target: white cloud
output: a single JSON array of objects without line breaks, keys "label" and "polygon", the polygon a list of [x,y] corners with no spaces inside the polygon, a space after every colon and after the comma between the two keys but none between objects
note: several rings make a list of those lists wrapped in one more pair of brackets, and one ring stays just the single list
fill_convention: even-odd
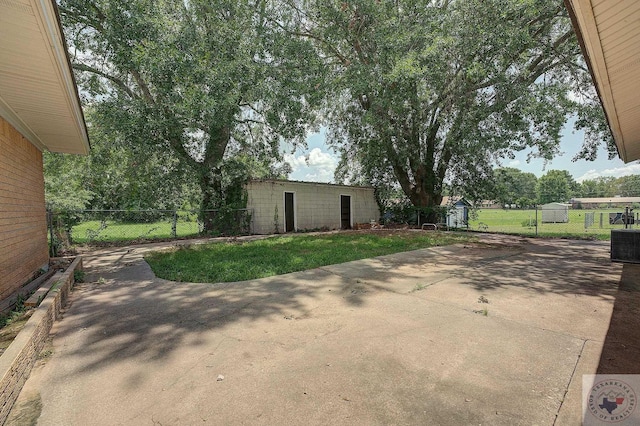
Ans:
[{"label": "white cloud", "polygon": [[308,165],[312,167],[330,168],[335,168],[337,164],[335,157],[328,153],[322,151],[318,148],[314,148],[308,155]]},{"label": "white cloud", "polygon": [[520,160],[513,160],[508,163],[509,168],[510,167],[516,167],[520,165],[521,164]]},{"label": "white cloud", "polygon": [[577,182],[581,182],[585,180],[591,180],[600,177],[618,177],[630,175],[640,174],[640,162],[633,163],[627,164],[621,167],[606,169],[598,171],[594,169],[589,170],[584,174],[576,179]]},{"label": "white cloud", "polygon": [[306,163],[305,156],[301,155],[297,157],[291,154],[284,154],[284,161],[288,163],[292,166],[293,170],[295,171],[301,167],[307,166],[306,165]]},{"label": "white cloud", "polygon": [[310,152],[305,155],[296,156],[289,154],[284,154],[284,160],[292,166],[293,171],[289,177],[293,180],[300,180],[312,182],[331,182],[333,179],[333,174],[338,162],[337,158],[329,153],[323,151],[319,148],[313,148]]}]

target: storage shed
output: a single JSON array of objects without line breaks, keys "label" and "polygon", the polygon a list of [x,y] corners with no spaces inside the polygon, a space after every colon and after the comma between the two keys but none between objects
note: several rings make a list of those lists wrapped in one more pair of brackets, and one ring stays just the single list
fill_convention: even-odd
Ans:
[{"label": "storage shed", "polygon": [[553,203],[548,203],[541,206],[542,214],[542,223],[565,223],[569,222],[568,213],[568,209],[570,204],[551,202]]},{"label": "storage shed", "polygon": [[452,199],[449,199],[447,206],[446,223],[447,227],[454,228],[467,227],[469,218],[469,209],[472,205],[464,199],[462,198],[456,200]]},{"label": "storage shed", "polygon": [[350,186],[320,183],[279,180],[255,180],[249,182],[246,187],[248,199],[246,207],[252,211],[252,232],[259,234],[268,234],[282,232],[292,232],[300,230],[325,229],[350,229],[357,223],[368,223],[378,220],[380,215],[372,187]]}]

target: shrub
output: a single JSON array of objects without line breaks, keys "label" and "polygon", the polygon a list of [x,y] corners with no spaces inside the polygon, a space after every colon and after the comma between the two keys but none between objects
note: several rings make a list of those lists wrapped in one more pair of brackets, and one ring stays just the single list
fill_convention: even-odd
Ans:
[{"label": "shrub", "polygon": [[537,222],[536,219],[528,219],[521,222],[521,223],[523,227],[533,227],[537,226]]}]

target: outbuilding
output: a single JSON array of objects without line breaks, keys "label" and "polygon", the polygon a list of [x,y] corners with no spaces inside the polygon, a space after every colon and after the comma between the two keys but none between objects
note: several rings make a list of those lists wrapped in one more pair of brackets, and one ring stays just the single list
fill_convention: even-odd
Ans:
[{"label": "outbuilding", "polygon": [[247,185],[247,208],[251,211],[252,233],[264,234],[320,229],[351,229],[357,224],[378,221],[380,215],[372,187],[352,186],[323,183],[280,180],[252,180]]},{"label": "outbuilding", "polygon": [[469,216],[469,209],[472,205],[462,197],[458,199],[449,197],[443,198],[442,206],[447,208],[446,217],[446,225],[450,228],[459,228],[468,226]]},{"label": "outbuilding", "polygon": [[565,223],[569,222],[568,211],[570,204],[551,202],[553,203],[548,203],[541,206],[542,214],[542,223]]}]

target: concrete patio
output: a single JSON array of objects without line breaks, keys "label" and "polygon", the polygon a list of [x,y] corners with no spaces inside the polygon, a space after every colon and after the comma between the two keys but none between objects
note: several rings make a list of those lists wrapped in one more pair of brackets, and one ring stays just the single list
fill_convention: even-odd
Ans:
[{"label": "concrete patio", "polygon": [[39,362],[25,386],[7,423],[88,425],[297,424],[577,425],[581,423],[581,374],[608,373],[640,373],[637,357],[640,352],[640,267],[610,263],[607,242],[525,239],[483,234],[477,243],[420,250],[253,281],[223,284],[175,283],[156,278],[142,258],[145,252],[171,243],[101,250],[87,255],[84,260],[88,283],[77,286],[64,318],[53,326],[50,355]]}]

